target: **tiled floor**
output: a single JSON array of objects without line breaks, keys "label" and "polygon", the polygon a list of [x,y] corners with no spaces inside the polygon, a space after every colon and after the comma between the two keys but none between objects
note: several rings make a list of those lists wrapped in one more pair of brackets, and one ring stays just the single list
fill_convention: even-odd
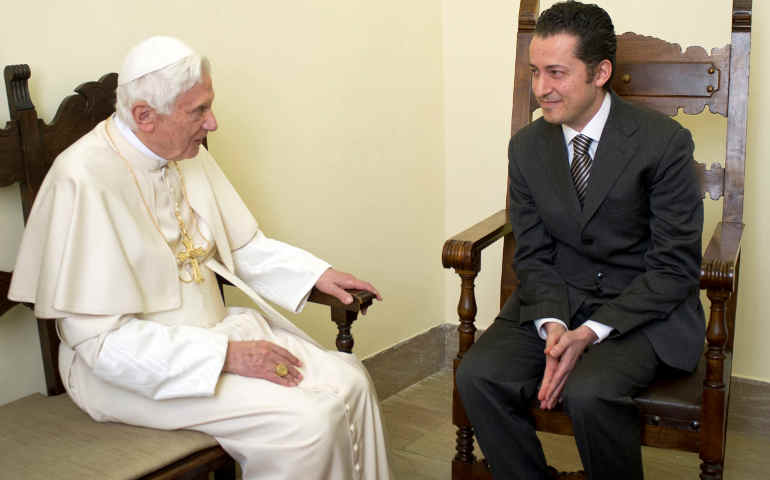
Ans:
[{"label": "tiled floor", "polygon": [[[383,403],[383,411],[389,433],[392,465],[396,480],[449,480],[454,449],[455,429],[451,423],[451,370],[443,370],[387,398]],[[770,437],[744,434],[728,430],[727,451],[724,479],[729,480],[765,480],[770,478]],[[649,448],[645,447],[643,451],[646,480],[697,480],[699,471],[699,461],[696,454]],[[540,435],[549,462],[561,470],[579,470],[581,466],[578,454],[571,437],[551,435]]]}]

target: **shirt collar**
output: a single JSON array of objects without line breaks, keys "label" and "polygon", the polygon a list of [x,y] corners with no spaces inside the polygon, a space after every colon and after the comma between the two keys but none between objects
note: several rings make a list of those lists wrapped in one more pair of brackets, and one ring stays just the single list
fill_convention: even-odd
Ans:
[{"label": "shirt collar", "polygon": [[136,135],[130,128],[130,127],[123,122],[117,114],[113,114],[113,118],[114,122],[122,136],[135,148],[144,155],[157,162],[156,167],[158,169],[165,167],[167,165],[168,161],[155,153],[146,146]]},{"label": "shirt collar", "polygon": [[611,104],[611,95],[606,91],[603,101],[599,109],[592,119],[586,124],[582,131],[578,132],[565,124],[561,124],[566,144],[569,145],[573,138],[579,134],[585,135],[592,139],[591,146],[595,148],[599,143],[603,129],[609,116]]}]

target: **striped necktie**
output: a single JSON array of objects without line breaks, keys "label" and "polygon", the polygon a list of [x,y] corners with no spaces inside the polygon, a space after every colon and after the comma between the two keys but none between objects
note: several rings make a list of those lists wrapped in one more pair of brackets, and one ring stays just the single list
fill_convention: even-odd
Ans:
[{"label": "striped necktie", "polygon": [[571,165],[571,173],[581,207],[582,208],[589,181],[590,171],[592,164],[592,160],[588,152],[592,139],[582,134],[579,134],[573,138],[572,142],[573,146],[573,157]]}]

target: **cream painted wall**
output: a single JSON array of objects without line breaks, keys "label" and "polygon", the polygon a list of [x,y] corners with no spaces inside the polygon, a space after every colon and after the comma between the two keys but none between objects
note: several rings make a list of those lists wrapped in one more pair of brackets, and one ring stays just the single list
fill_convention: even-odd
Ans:
[{"label": "cream painted wall", "polygon": [[[445,204],[445,234],[447,238],[461,231],[504,207],[507,170],[507,145],[510,134],[515,37],[515,19],[518,14],[518,0],[490,0],[483,2],[469,2],[462,0],[444,0],[444,12],[444,88],[446,177]],[[499,292],[502,256],[502,243],[498,243],[486,249],[482,257],[482,269],[475,282],[478,308],[477,326],[486,328],[499,310]],[[444,305],[447,321],[456,322],[460,283],[459,278],[453,271],[445,270],[445,296]]]},{"label": "cream painted wall", "polygon": [[[457,0],[444,0],[444,51],[446,184],[445,235],[449,237],[504,206],[507,144],[510,125],[511,91],[518,1],[490,1],[481,6]],[[765,31],[770,23],[770,11],[763,2],[754,0],[751,71],[751,104],[749,121],[747,174],[744,222],[749,224],[744,236],[734,375],[770,381],[770,351],[763,347],[770,336],[770,325],[762,320],[770,316],[770,305],[756,300],[762,298],[762,274],[770,271],[770,260],[761,251],[761,239],[770,236],[770,225],[761,211],[770,204],[770,195],[766,186],[770,177],[770,165],[759,160],[769,156],[768,142],[761,134],[770,124],[770,100],[761,87],[768,82],[770,63]],[[619,33],[628,31],[664,37],[683,46],[703,45],[710,49],[730,42],[731,1],[727,0],[709,0],[707,4],[693,0],[673,2],[669,0],[599,0],[599,4],[609,12]],[[725,159],[724,119],[706,113],[700,116],[678,119],[694,133],[697,160],[708,164]],[[483,259],[482,271],[476,283],[479,308],[477,326],[487,327],[499,309],[500,248]],[[452,272],[445,271],[445,308],[447,321],[455,321],[460,279]],[[721,205],[708,202],[704,246],[721,214]],[[553,4],[555,0],[542,0],[541,11]]]},{"label": "cream painted wall", "polygon": [[[330,3],[299,0],[290,2],[254,1],[134,1],[127,10],[122,3],[87,0],[61,2],[34,0],[14,5],[12,18],[0,34],[0,63],[29,63],[32,69],[31,92],[41,117],[51,119],[57,104],[79,83],[118,69],[126,49],[150,34],[165,33],[181,37],[212,59],[219,130],[209,138],[212,151],[270,236],[304,247],[341,268],[373,282],[386,298],[355,324],[356,351],[362,358],[427,329],[443,320],[443,282],[437,259],[443,240],[443,116],[440,0],[375,2],[340,0]],[[0,404],[43,388],[35,323],[26,310],[19,306],[0,319]],[[17,188],[0,190],[0,216],[16,226],[0,232],[1,269],[11,269],[21,230]],[[334,331],[325,308],[309,306],[295,321],[312,335],[332,348]],[[1,95],[0,122],[8,119],[5,95]],[[235,295],[234,303],[246,302]]]}]

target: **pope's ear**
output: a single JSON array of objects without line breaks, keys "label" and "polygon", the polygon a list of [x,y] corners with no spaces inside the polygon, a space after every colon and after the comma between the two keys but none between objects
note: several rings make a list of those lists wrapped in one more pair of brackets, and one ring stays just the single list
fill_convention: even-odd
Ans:
[{"label": "pope's ear", "polygon": [[138,129],[143,132],[148,133],[152,132],[155,128],[155,124],[157,119],[157,111],[144,102],[138,102],[132,107],[131,112],[134,121]]}]

